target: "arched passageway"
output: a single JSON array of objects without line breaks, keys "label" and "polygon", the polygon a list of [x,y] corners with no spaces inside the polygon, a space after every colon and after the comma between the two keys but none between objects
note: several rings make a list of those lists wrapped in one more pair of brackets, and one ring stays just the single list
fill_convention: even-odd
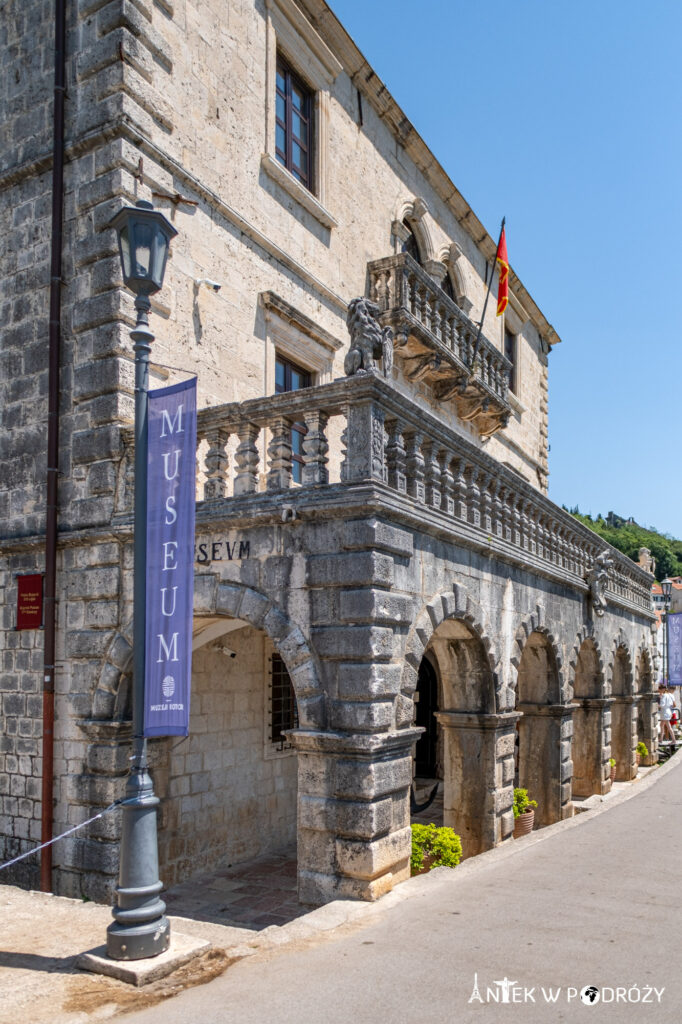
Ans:
[{"label": "arched passageway", "polygon": [[650,656],[647,651],[641,649],[636,662],[635,680],[636,702],[636,742],[643,742],[648,750],[648,754],[640,760],[643,765],[651,765],[657,762],[658,755],[658,740],[655,722],[655,709],[657,705],[657,699],[654,689],[654,678]]},{"label": "arched passageway", "polygon": [[[504,745],[503,737],[512,735],[514,716],[496,714],[493,676],[483,641],[471,626],[457,619],[448,619],[441,623],[432,636],[425,652],[419,676],[419,698],[415,721],[427,730],[415,755],[417,772],[434,770],[443,781],[443,824],[452,827],[461,837],[464,856],[470,856],[490,848],[507,836],[512,829],[503,827],[501,808],[504,802],[495,795],[506,786],[510,790],[513,771],[510,740]],[[507,769],[498,768],[506,748]],[[437,729],[433,729],[433,718],[437,720]],[[436,694],[438,707],[433,707]]]},{"label": "arched passageway", "polygon": [[163,741],[155,776],[158,794],[163,797],[159,831],[159,855],[161,876],[169,887],[190,876],[215,867],[233,865],[267,853],[296,847],[297,757],[288,742],[284,731],[297,725],[297,703],[285,663],[266,633],[241,620],[218,617],[194,619],[191,707],[189,737]]},{"label": "arched passageway", "polygon": [[573,729],[572,750],[573,772],[573,795],[577,798],[586,798],[594,794],[602,794],[605,790],[608,773],[607,751],[604,745],[604,719],[609,702],[604,699],[604,682],[598,652],[594,641],[588,637],[581,645],[577,658],[573,691]]},{"label": "arched passageway", "polygon": [[571,711],[560,704],[560,683],[555,655],[548,637],[540,631],[534,631],[529,637],[523,649],[518,670],[517,693],[517,709],[521,714],[517,726],[515,785],[526,788],[531,798],[537,801],[536,822],[539,828],[559,820],[569,812],[563,808],[570,804],[570,792],[563,793],[562,787],[564,770],[562,766],[562,729],[566,733]]},{"label": "arched passageway", "polygon": [[632,691],[632,673],[629,655],[625,646],[618,646],[614,658],[612,675],[611,736],[611,756],[616,762],[616,779],[620,781],[628,781],[637,775],[635,756],[636,738],[636,711],[634,697]]}]

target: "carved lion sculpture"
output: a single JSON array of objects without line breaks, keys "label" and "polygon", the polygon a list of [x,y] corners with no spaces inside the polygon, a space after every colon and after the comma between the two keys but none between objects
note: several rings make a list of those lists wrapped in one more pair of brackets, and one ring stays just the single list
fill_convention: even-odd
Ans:
[{"label": "carved lion sculpture", "polygon": [[358,298],[349,303],[347,318],[347,325],[351,339],[351,345],[344,362],[344,371],[348,376],[360,373],[373,373],[376,369],[376,360],[381,358],[384,377],[389,377],[393,362],[393,333],[391,327],[381,328],[377,318],[380,309],[368,300],[363,298]]}]

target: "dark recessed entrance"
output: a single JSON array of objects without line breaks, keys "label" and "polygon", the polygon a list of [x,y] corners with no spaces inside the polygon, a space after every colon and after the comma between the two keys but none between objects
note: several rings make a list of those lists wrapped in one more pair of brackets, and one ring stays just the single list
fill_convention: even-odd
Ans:
[{"label": "dark recessed entrance", "polygon": [[434,714],[438,709],[438,694],[436,673],[427,658],[423,658],[419,668],[417,689],[418,699],[416,706],[416,725],[425,729],[416,745],[415,754],[415,775],[420,778],[434,779],[438,777],[437,765],[438,724]]}]

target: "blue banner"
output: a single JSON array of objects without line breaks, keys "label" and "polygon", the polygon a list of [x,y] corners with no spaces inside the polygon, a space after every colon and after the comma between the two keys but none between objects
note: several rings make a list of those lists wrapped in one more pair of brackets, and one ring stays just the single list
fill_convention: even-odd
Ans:
[{"label": "blue banner", "polygon": [[190,704],[195,516],[196,418],[196,384],[194,380],[150,392],[148,406],[146,598],[146,648],[144,736],[188,735]]},{"label": "blue banner", "polygon": [[668,679],[670,685],[682,686],[682,613],[667,613],[668,649]]}]

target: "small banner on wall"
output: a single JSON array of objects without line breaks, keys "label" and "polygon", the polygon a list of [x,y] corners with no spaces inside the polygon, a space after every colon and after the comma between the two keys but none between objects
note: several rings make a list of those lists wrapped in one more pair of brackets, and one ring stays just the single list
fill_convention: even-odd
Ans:
[{"label": "small banner on wall", "polygon": [[682,686],[682,613],[667,613],[668,652],[668,680],[670,685]]},{"label": "small banner on wall", "polygon": [[146,652],[144,736],[188,735],[189,726],[192,634],[195,515],[196,421],[196,379],[149,393],[148,416],[147,549],[146,582]]},{"label": "small banner on wall", "polygon": [[43,573],[22,575],[17,577],[17,610],[16,629],[20,630],[41,628],[43,624]]}]

